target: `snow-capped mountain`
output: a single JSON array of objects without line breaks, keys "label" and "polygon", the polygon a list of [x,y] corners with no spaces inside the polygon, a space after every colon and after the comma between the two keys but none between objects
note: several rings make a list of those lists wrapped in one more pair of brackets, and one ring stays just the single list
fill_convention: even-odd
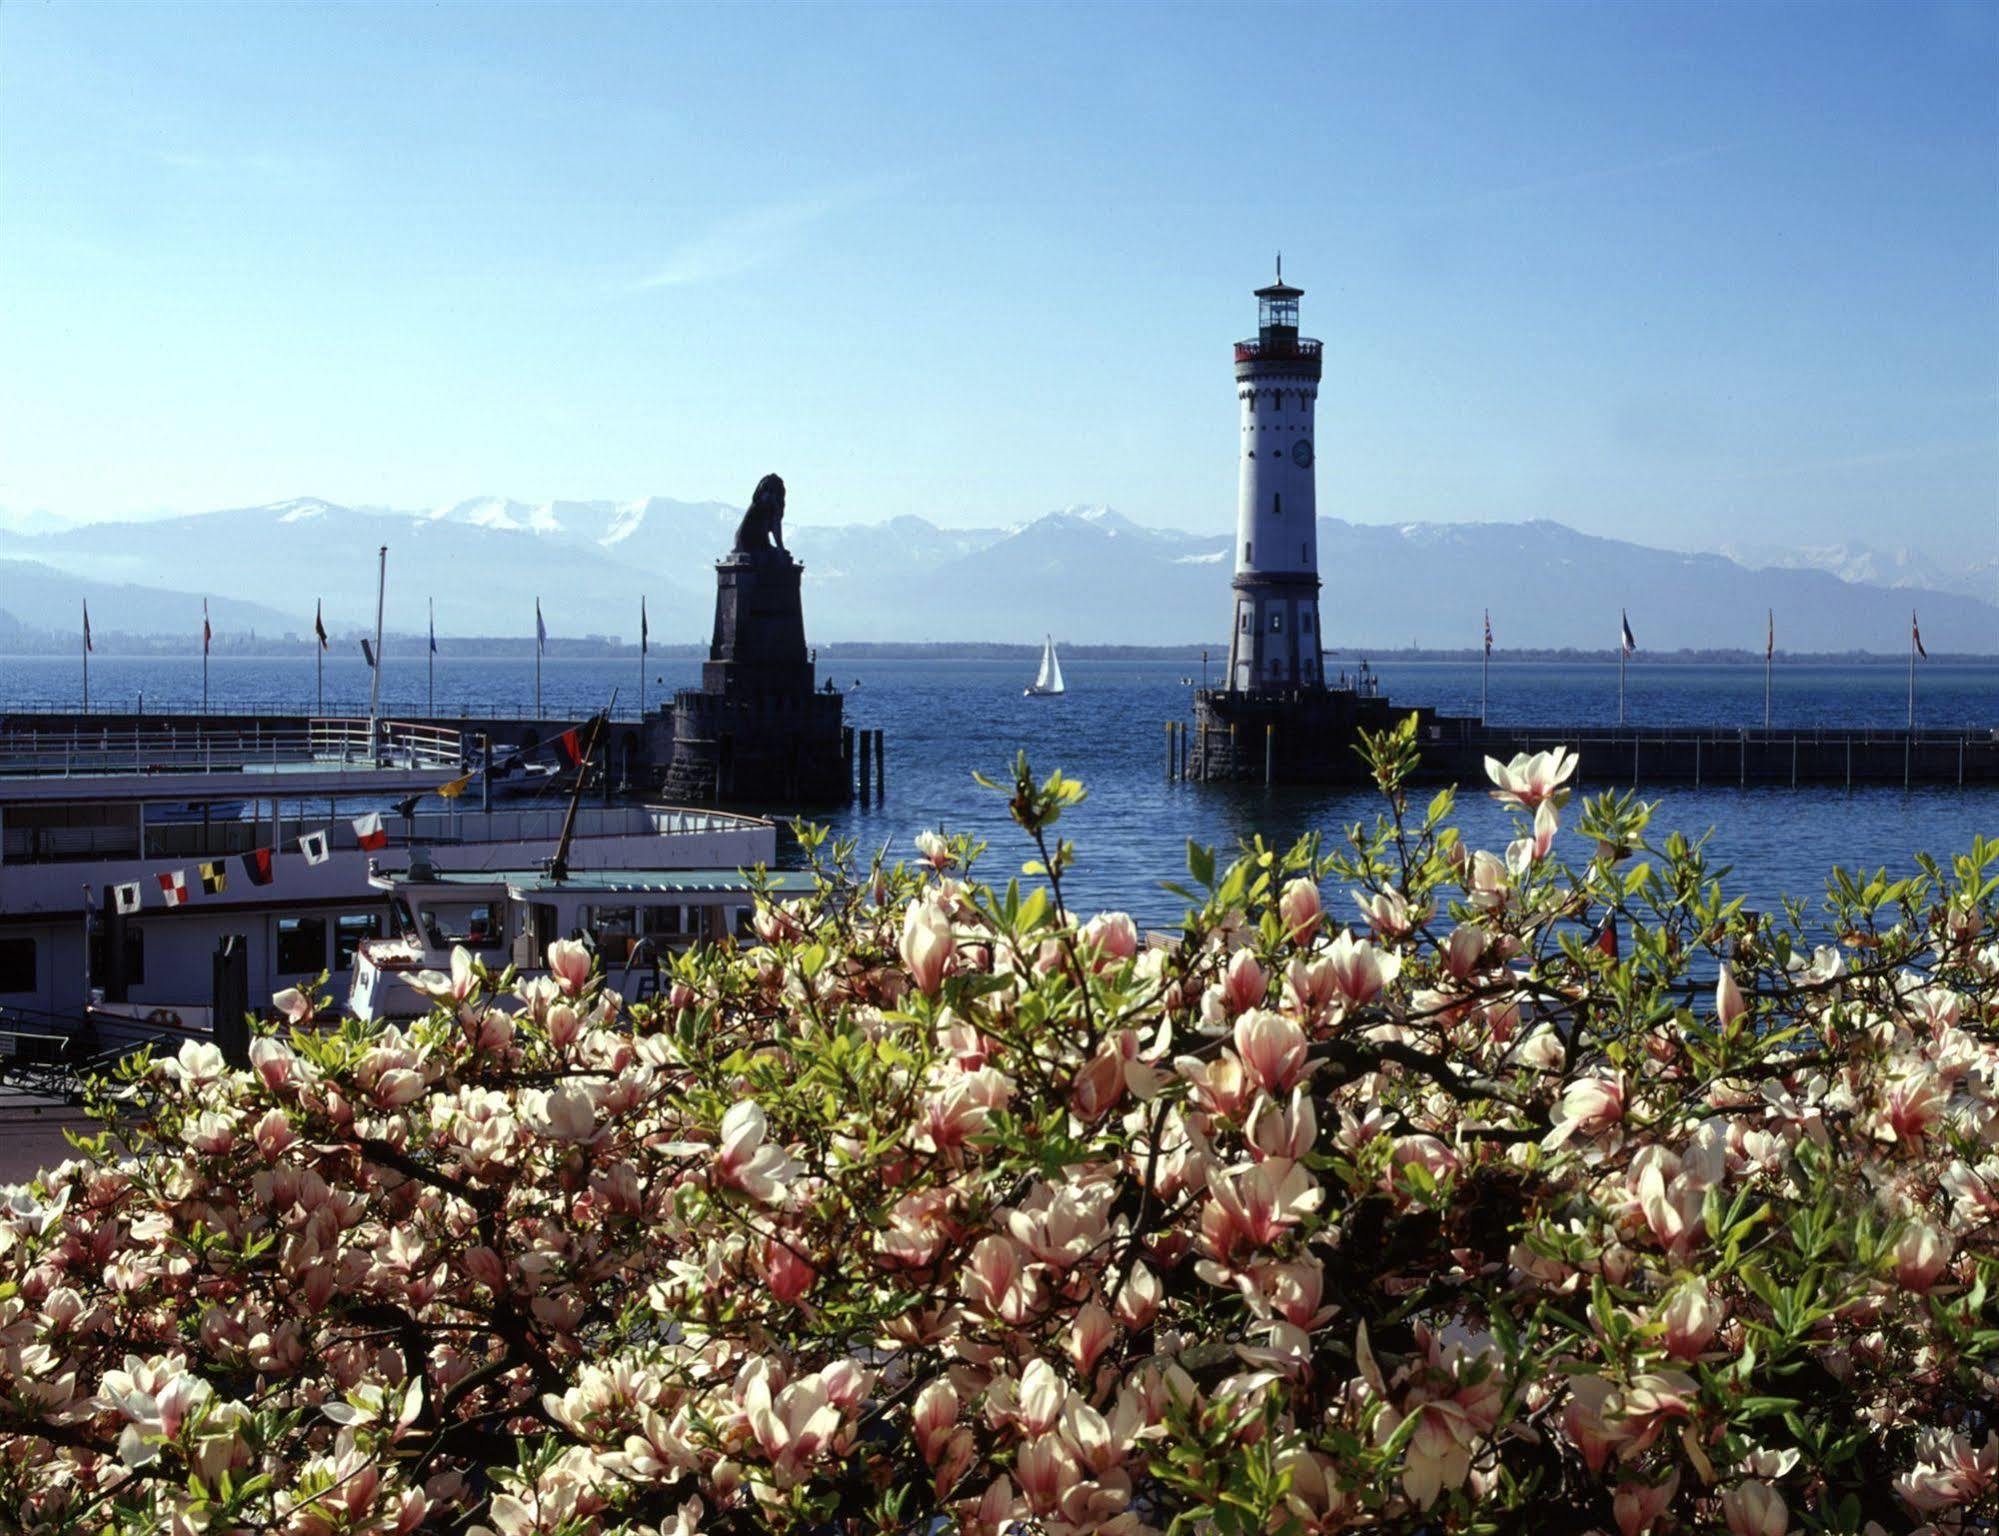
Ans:
[{"label": "snow-capped mountain", "polygon": [[1752,568],[1818,570],[1843,580],[1893,588],[1960,593],[1989,602],[1999,600],[1999,553],[1946,564],[1909,545],[1883,549],[1856,543],[1795,547],[1761,544],[1729,544],[1720,552]]},{"label": "snow-capped mountain", "polygon": [[[729,549],[740,508],[668,499],[527,502],[489,495],[417,511],[344,506],[313,498],[144,522],[67,525],[30,535],[0,528],[0,560],[33,560],[42,575],[0,566],[0,610],[29,621],[54,601],[66,613],[78,582],[104,583],[92,615],[103,631],[151,627],[117,611],[119,583],[184,598],[205,592],[259,605],[258,629],[281,617],[303,634],[321,598],[332,627],[361,627],[373,621],[377,547],[387,544],[389,629],[420,633],[432,597],[441,634],[532,634],[537,597],[551,633],[636,636],[640,594],[645,595],[656,642],[706,642],[712,619],[712,563]],[[1912,601],[1932,649],[1999,653],[1999,606],[1976,595],[1919,586],[1930,574],[1915,561],[1865,569],[1901,584],[1852,580],[1827,569],[1753,564],[1721,554],[1687,554],[1595,537],[1554,522],[1358,524],[1323,518],[1318,531],[1326,640],[1339,649],[1397,645],[1476,646],[1488,607],[1501,648],[1612,645],[1622,607],[1646,649],[1760,646],[1766,609],[1774,609],[1781,649],[1892,651],[1906,643]],[[799,521],[795,503],[785,542],[804,563],[808,630],[816,640],[1013,641],[1051,631],[1073,642],[1202,643],[1227,634],[1233,517],[1209,535],[1148,527],[1107,506],[1073,506],[1003,528],[947,528],[920,517],[833,526]]]}]

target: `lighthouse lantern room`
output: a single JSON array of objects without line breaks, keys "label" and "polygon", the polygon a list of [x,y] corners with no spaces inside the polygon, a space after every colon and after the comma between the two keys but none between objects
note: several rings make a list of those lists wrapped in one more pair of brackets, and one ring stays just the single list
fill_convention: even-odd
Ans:
[{"label": "lighthouse lantern room", "polygon": [[1283,282],[1280,257],[1275,283],[1255,290],[1259,305],[1259,335],[1235,344],[1235,375],[1241,410],[1240,487],[1228,688],[1240,692],[1288,692],[1323,688],[1316,539],[1314,412],[1322,364],[1320,341],[1299,336],[1299,289]]}]

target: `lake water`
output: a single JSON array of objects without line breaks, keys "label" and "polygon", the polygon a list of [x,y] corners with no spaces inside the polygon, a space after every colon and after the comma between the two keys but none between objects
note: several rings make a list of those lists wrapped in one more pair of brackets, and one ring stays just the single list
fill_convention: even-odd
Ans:
[{"label": "lake water", "polygon": [[[1063,823],[1081,852],[1070,890],[1079,908],[1122,906],[1154,925],[1173,920],[1179,905],[1159,884],[1182,875],[1187,837],[1228,849],[1257,833],[1283,843],[1314,827],[1331,834],[1377,810],[1372,792],[1209,786],[1165,782],[1163,721],[1189,718],[1194,662],[1064,660],[1068,694],[1052,700],[1022,697],[1033,661],[840,660],[827,669],[848,694],[849,722],[886,732],[887,801],[823,816],[840,831],[907,856],[916,830],[941,825],[990,838],[986,873],[1002,877],[1028,855],[996,795],[972,783],[972,769],[999,775],[1022,747],[1040,773],[1059,766],[1088,784],[1091,798]],[[1767,907],[1782,893],[1818,896],[1832,863],[1910,871],[1915,848],[1946,856],[1978,835],[1999,836],[1999,789],[1752,789],[1668,787],[1646,793],[1661,804],[1654,826],[1697,833],[1716,826],[1715,857],[1735,867],[1731,885]],[[1779,666],[1774,673],[1773,722],[1780,726],[1901,726],[1907,714],[1907,672],[1900,664]],[[1643,664],[1627,671],[1628,717],[1642,724],[1759,725],[1763,714],[1763,669],[1752,665]],[[1616,663],[1499,663],[1492,667],[1489,716],[1495,723],[1612,724],[1616,719]],[[191,708],[201,699],[200,659],[101,657],[92,659],[92,697],[99,707]],[[474,713],[531,711],[534,684],[531,658],[456,660],[441,654],[436,674],[439,709]],[[212,660],[208,690],[214,707],[310,708],[314,663],[303,658]],[[1927,727],[1999,725],[1999,665],[1932,665],[1918,671],[1918,721]],[[546,712],[581,717],[620,690],[620,711],[637,703],[638,662],[546,660],[542,668]],[[1388,662],[1376,668],[1392,701],[1475,714],[1480,693],[1477,663]],[[75,703],[81,678],[74,658],[0,658],[0,708]],[[427,684],[422,659],[391,657],[383,675],[385,712],[423,709]],[[1511,834],[1507,814],[1481,793],[1461,797],[1461,821],[1476,846],[1500,847]],[[356,657],[326,662],[327,705],[366,705],[369,673]],[[651,703],[696,680],[697,661],[654,659],[646,677]]]}]

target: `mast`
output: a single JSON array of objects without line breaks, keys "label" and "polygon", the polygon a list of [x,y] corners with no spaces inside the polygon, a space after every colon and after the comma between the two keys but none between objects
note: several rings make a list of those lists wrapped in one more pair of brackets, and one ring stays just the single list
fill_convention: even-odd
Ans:
[{"label": "mast", "polygon": [[615,689],[606,710],[593,717],[566,811],[557,849],[549,863],[548,872],[551,879],[557,881],[566,879],[576,814],[589,768],[609,713],[615,706],[617,693]]},{"label": "mast", "polygon": [[374,664],[372,668],[369,710],[369,750],[371,763],[377,760],[378,746],[378,719],[382,654],[382,645],[387,545],[383,544],[378,550],[378,596],[374,651]]}]

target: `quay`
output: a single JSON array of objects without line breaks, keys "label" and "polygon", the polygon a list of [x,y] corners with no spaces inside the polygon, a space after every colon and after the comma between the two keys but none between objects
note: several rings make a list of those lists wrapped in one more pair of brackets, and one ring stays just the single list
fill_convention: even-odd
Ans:
[{"label": "quay", "polygon": [[1278,691],[1199,690],[1194,721],[1170,723],[1167,771],[1196,781],[1286,784],[1362,784],[1369,777],[1358,751],[1361,731],[1382,731],[1413,713],[1417,717],[1418,777],[1427,782],[1482,783],[1485,761],[1568,746],[1580,756],[1579,780],[1599,787],[1658,784],[1706,786],[1999,786],[1999,731],[1970,729],[1784,728],[1701,726],[1579,726],[1490,724],[1421,707],[1398,707],[1382,696],[1337,688],[1304,688]]}]

